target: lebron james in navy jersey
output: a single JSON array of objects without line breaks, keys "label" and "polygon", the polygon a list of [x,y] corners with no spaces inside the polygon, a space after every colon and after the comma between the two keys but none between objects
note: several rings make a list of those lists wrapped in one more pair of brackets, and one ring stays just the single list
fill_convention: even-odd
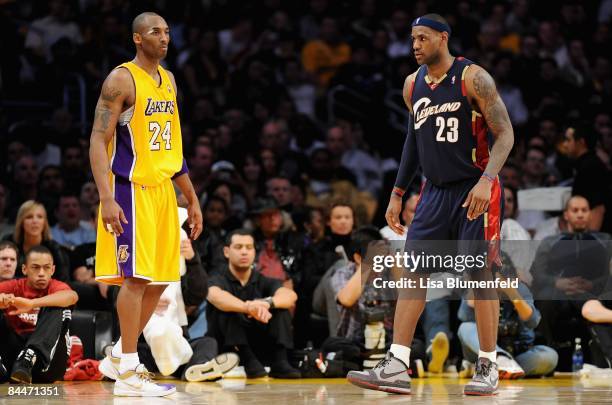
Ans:
[{"label": "lebron james in navy jersey", "polygon": [[[406,231],[399,221],[403,195],[420,166],[425,179],[413,219],[407,234],[406,250],[416,241],[458,240],[459,253],[472,242],[485,244],[489,249],[488,264],[499,263],[498,248],[494,242],[499,240],[502,196],[498,175],[512,147],[514,137],[508,114],[491,77],[484,69],[464,58],[452,56],[447,48],[451,30],[444,18],[436,14],[428,14],[413,20],[412,35],[414,56],[421,67],[406,79],[403,91],[404,100],[410,112],[410,122],[397,177],[386,214],[387,223],[397,233],[402,234]],[[372,370],[348,373],[348,380],[359,387],[403,394],[410,394],[410,379],[408,375],[410,348],[417,323],[425,305],[426,288],[410,289],[408,298],[399,299],[396,308],[393,343],[386,357]],[[464,390],[465,395],[493,395],[497,393],[498,377],[496,358],[496,346],[499,311],[499,302],[495,290],[474,289],[475,298],[474,303],[481,348],[474,377]],[[471,277],[485,281],[493,278],[488,266],[482,271],[472,273]],[[444,364],[436,364],[437,372]]]}]

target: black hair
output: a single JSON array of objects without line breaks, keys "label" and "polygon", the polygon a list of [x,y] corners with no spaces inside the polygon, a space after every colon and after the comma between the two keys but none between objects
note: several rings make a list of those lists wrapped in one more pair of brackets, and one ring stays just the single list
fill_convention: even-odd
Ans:
[{"label": "black hair", "polygon": [[363,258],[365,257],[367,250],[368,246],[373,242],[383,240],[382,236],[377,228],[373,226],[364,226],[359,228],[353,232],[351,237],[351,241],[348,247],[347,255],[351,261],[354,254],[359,254]]},{"label": "black hair", "polygon": [[225,239],[225,246],[230,246],[232,241],[233,236],[237,235],[242,236],[250,236],[254,239],[255,239],[252,231],[248,229],[244,228],[239,228],[228,233]]},{"label": "black hair", "polygon": [[585,200],[585,202],[586,200],[590,210],[590,204],[587,198],[582,195],[577,194],[573,194],[570,198],[569,197],[565,203],[564,207],[563,212],[567,211],[569,208],[570,201],[571,201],[574,199],[579,198]]},{"label": "black hair", "polygon": [[513,197],[514,203],[514,209],[512,213],[511,212],[511,217],[514,217],[516,213],[518,210],[518,199],[517,190],[516,188],[509,185],[503,185],[503,187],[509,190]]},{"label": "black hair", "polygon": [[531,145],[533,146],[529,146],[526,151],[526,155],[530,150],[535,150],[539,152],[546,158],[548,155],[544,148],[541,147],[536,145]]},{"label": "black hair", "polygon": [[229,208],[227,202],[222,198],[218,196],[214,195],[210,195],[206,200],[206,201],[203,206],[203,211],[206,211],[212,202],[217,202],[222,204],[225,211],[227,213],[229,212]]},{"label": "black hair", "polygon": [[290,178],[285,175],[286,174],[282,173],[282,172],[271,176],[266,179],[266,185],[270,180],[277,179],[285,180],[287,181],[292,185],[293,183]]},{"label": "black hair", "polygon": [[582,121],[571,122],[567,127],[567,129],[571,128],[574,130],[573,135],[574,140],[577,142],[581,139],[583,139],[588,150],[594,150],[597,144],[598,136],[594,128]]},{"label": "black hair", "polygon": [[26,252],[25,257],[25,263],[27,264],[29,259],[31,255],[36,253],[39,254],[45,254],[50,256],[53,257],[52,252],[46,246],[42,245],[35,245],[37,246],[33,246],[30,250]]},{"label": "black hair", "polygon": [[71,198],[73,197],[77,199],[78,200],[80,200],[80,196],[79,193],[78,193],[72,189],[68,189],[62,192],[61,192],[58,198],[58,204],[59,206],[59,201],[63,198]]}]

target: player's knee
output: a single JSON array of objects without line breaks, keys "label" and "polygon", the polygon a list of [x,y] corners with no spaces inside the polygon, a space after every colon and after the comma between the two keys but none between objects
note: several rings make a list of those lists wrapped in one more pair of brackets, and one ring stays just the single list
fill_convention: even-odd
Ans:
[{"label": "player's knee", "polygon": [[126,288],[132,292],[137,292],[143,294],[147,288],[149,284],[148,280],[141,279],[132,277],[133,278],[126,278],[123,283],[122,287]]},{"label": "player's knee", "polygon": [[534,356],[534,360],[537,365],[537,368],[540,374],[545,375],[549,373],[555,369],[557,365],[558,361],[558,353],[553,349],[549,347],[540,345],[536,346],[536,350]]},{"label": "player's knee", "polygon": [[146,293],[148,294],[161,295],[165,290],[167,286],[166,284],[154,285],[148,284],[146,287]]}]

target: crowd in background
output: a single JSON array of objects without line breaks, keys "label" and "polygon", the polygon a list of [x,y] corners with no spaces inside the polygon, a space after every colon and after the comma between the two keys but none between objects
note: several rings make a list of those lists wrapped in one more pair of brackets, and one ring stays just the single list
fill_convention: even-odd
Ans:
[{"label": "crowd in background", "polygon": [[[515,146],[500,176],[505,189],[503,240],[542,239],[585,232],[605,241],[612,229],[612,110],[611,1],[562,0],[557,6],[524,0],[504,1],[341,1],[319,0],[284,2],[277,0],[125,1],[111,0],[0,1],[0,100],[0,236],[17,244],[17,277],[28,249],[42,243],[50,249],[57,269],[54,278],[70,283],[80,296],[76,307],[112,311],[114,292],[94,282],[96,221],[99,200],[89,165],[88,144],[93,111],[104,78],[115,66],[132,59],[135,53],[131,37],[131,19],[143,10],[155,10],[167,20],[171,30],[171,44],[163,65],[174,73],[178,87],[184,150],[191,178],[203,208],[205,231],[198,241],[182,247],[183,254],[193,248],[207,277],[218,277],[229,269],[224,249],[227,233],[245,227],[251,230],[256,254],[252,261],[257,272],[298,293],[291,313],[294,348],[303,348],[311,341],[320,345],[333,328],[317,330],[313,306],[319,284],[333,282],[331,269],[344,252],[353,266],[343,283],[355,272],[353,231],[384,228],[384,214],[398,167],[406,117],[400,91],[405,77],[418,67],[411,53],[411,20],[430,11],[446,17],[453,31],[449,43],[452,55],[463,55],[487,69],[493,75],[514,127]],[[571,186],[574,197],[562,211],[521,210],[516,193],[521,190],[553,186]],[[192,332],[203,336],[211,306],[196,291],[183,291]],[[543,279],[532,272],[538,258],[516,249],[507,253],[526,286]],[[459,319],[452,304],[446,333],[452,340],[460,320],[469,322],[468,310],[462,306]],[[418,180],[407,195],[403,221],[409,225],[420,185]],[[551,346],[554,332],[544,330],[540,337]],[[437,330],[424,331],[426,347]],[[586,287],[576,281],[572,288],[584,292]],[[580,319],[580,307],[569,310]],[[462,340],[464,359],[468,344]],[[394,238],[385,228],[382,236]],[[539,324],[530,318],[531,330]]]}]

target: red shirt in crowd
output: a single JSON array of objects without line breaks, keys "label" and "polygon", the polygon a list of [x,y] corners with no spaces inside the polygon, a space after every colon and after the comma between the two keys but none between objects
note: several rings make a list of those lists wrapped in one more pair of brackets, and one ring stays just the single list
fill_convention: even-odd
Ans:
[{"label": "red shirt in crowd", "polygon": [[[27,282],[27,278],[19,278],[0,282],[0,293],[8,294],[12,294],[16,297],[21,297],[29,299],[34,299],[39,298],[64,290],[71,290],[70,286],[58,280],[51,279],[46,289],[34,289],[28,286]],[[15,309],[10,307],[3,310],[5,319],[7,319],[8,323],[15,332],[20,335],[29,334],[35,330],[39,308],[35,308],[29,312],[17,315],[9,315],[8,313]]]}]

